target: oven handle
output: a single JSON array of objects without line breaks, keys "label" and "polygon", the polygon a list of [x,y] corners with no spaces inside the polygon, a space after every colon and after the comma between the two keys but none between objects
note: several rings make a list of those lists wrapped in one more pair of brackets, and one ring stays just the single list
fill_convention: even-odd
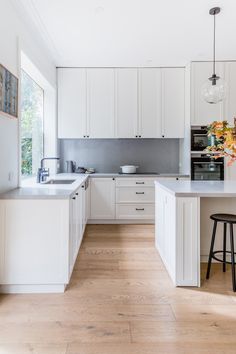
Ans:
[{"label": "oven handle", "polygon": [[204,162],[198,161],[200,162],[193,162],[193,164],[223,164],[223,162]]}]

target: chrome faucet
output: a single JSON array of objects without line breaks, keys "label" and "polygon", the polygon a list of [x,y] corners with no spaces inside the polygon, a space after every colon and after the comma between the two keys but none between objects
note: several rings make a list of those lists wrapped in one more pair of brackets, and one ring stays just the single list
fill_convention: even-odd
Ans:
[{"label": "chrome faucet", "polygon": [[60,160],[60,158],[56,157],[46,157],[42,159],[41,160],[41,165],[39,169],[38,167],[37,178],[37,183],[40,183],[46,181],[46,177],[50,176],[49,175],[49,168],[45,168],[44,165],[44,161],[47,160]]}]

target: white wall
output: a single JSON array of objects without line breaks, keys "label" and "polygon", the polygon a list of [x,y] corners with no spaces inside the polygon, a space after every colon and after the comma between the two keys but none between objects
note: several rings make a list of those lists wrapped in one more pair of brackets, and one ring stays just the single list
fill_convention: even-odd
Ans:
[{"label": "white wall", "polygon": [[[30,24],[26,22],[22,15],[16,8],[13,1],[7,0],[0,0],[1,17],[0,24],[0,63],[7,67],[12,73],[19,77],[19,69],[20,65],[19,61],[21,49],[37,67],[48,82],[54,87],[56,87],[56,70],[52,59],[49,55],[49,53],[42,40],[30,25]],[[0,192],[16,187],[18,185],[19,165],[19,161],[18,157],[19,153],[18,144],[18,120],[7,118],[0,114]]]}]

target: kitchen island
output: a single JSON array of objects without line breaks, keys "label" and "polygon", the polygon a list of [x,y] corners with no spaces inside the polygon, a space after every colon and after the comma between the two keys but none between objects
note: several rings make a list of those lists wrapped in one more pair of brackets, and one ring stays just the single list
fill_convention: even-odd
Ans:
[{"label": "kitchen island", "polygon": [[[212,229],[212,221],[209,216],[214,213],[227,213],[236,214],[236,181],[155,181],[155,244],[170,276],[176,286],[200,286],[200,266],[201,260],[206,262],[209,251]],[[222,225],[219,225],[217,229],[215,248],[222,249]]]}]

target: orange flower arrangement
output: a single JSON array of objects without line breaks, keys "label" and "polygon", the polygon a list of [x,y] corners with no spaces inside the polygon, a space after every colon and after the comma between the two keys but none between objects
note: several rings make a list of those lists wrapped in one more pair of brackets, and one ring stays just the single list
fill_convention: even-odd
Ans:
[{"label": "orange flower arrangement", "polygon": [[207,152],[214,153],[214,158],[224,157],[228,157],[228,161],[227,165],[230,166],[236,161],[236,118],[234,118],[234,126],[232,127],[228,125],[230,124],[226,121],[215,121],[207,127],[208,129],[208,136],[215,136],[216,140],[216,144],[212,146],[208,146],[206,149]]}]

